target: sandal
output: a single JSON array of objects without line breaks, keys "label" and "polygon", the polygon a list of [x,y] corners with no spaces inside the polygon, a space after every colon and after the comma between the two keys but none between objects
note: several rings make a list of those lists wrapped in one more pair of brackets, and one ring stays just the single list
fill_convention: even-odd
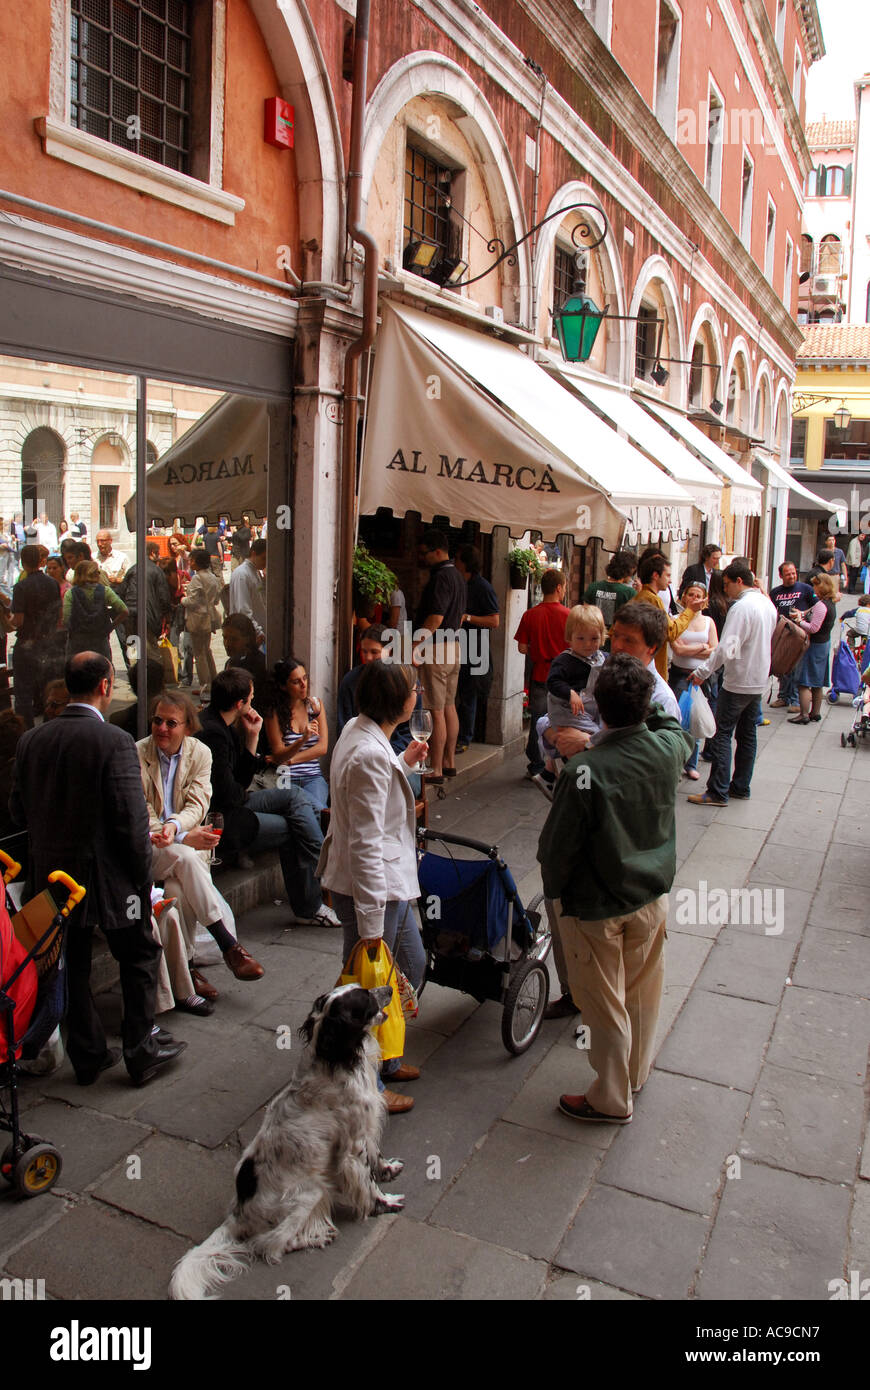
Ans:
[{"label": "sandal", "polygon": [[699,780],[700,776],[699,772],[695,769],[688,769],[683,773],[688,779],[693,780]]},{"label": "sandal", "polygon": [[457,770],[454,766],[449,768],[444,768],[443,773],[444,778],[454,778],[457,774]]},{"label": "sandal", "polygon": [[789,719],[787,722],[794,725],[807,725],[810,721],[810,717],[802,715],[798,717]]}]

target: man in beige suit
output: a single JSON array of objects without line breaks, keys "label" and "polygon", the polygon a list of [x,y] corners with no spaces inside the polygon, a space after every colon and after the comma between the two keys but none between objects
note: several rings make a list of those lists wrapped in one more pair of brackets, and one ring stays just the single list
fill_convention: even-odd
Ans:
[{"label": "man in beige suit", "polygon": [[[255,980],[263,976],[264,970],[235,939],[232,910],[212,882],[207,853],[219,843],[219,837],[203,826],[211,801],[211,751],[194,736],[200,726],[196,711],[188,696],[167,691],[157,699],[151,718],[152,735],[136,744],[150,820],[154,880],[163,880],[166,896],[177,898],[191,956],[196,922],[200,922],[215,939],[231,972],[240,980]],[[211,1002],[218,993],[198,971],[191,971],[198,994]]]}]

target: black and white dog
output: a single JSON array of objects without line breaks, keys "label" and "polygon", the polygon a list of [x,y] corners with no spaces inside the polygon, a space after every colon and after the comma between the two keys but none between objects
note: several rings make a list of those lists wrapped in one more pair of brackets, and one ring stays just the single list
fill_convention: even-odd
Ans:
[{"label": "black and white dog", "polygon": [[398,1176],[404,1164],[397,1160],[383,1160],[378,1147],[387,1111],[376,1086],[380,1049],[370,1030],[384,1021],[392,990],[388,985],[371,990],[345,984],[318,998],[300,1032],[308,1044],[293,1081],[271,1101],[258,1133],[243,1155],[235,1174],[236,1201],[228,1219],[201,1244],[187,1253],[174,1269],[169,1292],[173,1299],[203,1299],[244,1270],[256,1256],[276,1264],[288,1251],[326,1246],[338,1233],[331,1220],[334,1209],[344,1208],[358,1218],[402,1210],[405,1197],[381,1192],[378,1182]]}]

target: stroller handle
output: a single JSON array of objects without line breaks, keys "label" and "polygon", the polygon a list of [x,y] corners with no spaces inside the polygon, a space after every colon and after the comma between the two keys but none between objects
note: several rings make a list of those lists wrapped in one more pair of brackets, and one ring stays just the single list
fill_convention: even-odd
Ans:
[{"label": "stroller handle", "polygon": [[497,859],[499,855],[498,847],[468,838],[453,835],[443,832],[437,832],[426,829],[419,829],[417,833],[418,840],[423,843],[430,842],[441,842],[474,850],[492,859]]},{"label": "stroller handle", "polygon": [[60,911],[60,916],[67,917],[77,904],[84,898],[87,890],[76,882],[71,876],[62,871],[52,871],[48,876],[48,883],[60,882],[69,889],[69,894],[66,904]]},{"label": "stroller handle", "polygon": [[6,866],[3,872],[3,882],[7,884],[16,878],[21,869],[21,863],[15,860],[1,849],[0,852],[0,861]]}]

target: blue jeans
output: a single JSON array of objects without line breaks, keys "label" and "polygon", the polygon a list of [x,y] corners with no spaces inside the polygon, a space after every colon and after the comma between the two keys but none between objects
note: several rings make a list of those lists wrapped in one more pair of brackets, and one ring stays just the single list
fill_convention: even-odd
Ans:
[{"label": "blue jeans", "polygon": [[254,853],[274,849],[278,850],[285,886],[292,910],[298,918],[313,918],[322,906],[321,890],[315,872],[323,840],[317,812],[309,799],[299,787],[263,790],[249,794],[245,806],[255,813],[260,828],[256,838],[245,847]]},{"label": "blue jeans", "polygon": [[[739,795],[748,796],[757,750],[756,723],[760,713],[761,695],[745,695],[732,693],[723,688],[719,692],[716,715],[717,727],[710,746],[711,758],[710,774],[706,789],[707,794],[726,803],[732,790]],[[733,779],[731,773],[732,754],[731,747],[732,735],[736,738]]]},{"label": "blue jeans", "polygon": [[795,677],[796,669],[781,677],[779,683],[778,698],[784,700],[787,705],[798,706],[798,689]]},{"label": "blue jeans", "polygon": [[[410,903],[392,899],[385,906],[383,939],[394,955],[397,965],[407,977],[415,989],[419,988],[425,974],[426,958],[421,935]],[[343,961],[347,961],[352,949],[359,939],[353,898],[333,891],[332,896],[334,909],[344,928]],[[400,1067],[402,1058],[394,1058],[382,1064],[382,1074],[387,1078]],[[399,939],[398,949],[394,949],[398,935]],[[384,1088],[379,1079],[379,1090]]]},{"label": "blue jeans", "polygon": [[300,779],[292,783],[293,786],[298,786],[311,802],[316,812],[325,809],[328,803],[329,795],[329,788],[327,782],[321,775],[305,779]]}]

